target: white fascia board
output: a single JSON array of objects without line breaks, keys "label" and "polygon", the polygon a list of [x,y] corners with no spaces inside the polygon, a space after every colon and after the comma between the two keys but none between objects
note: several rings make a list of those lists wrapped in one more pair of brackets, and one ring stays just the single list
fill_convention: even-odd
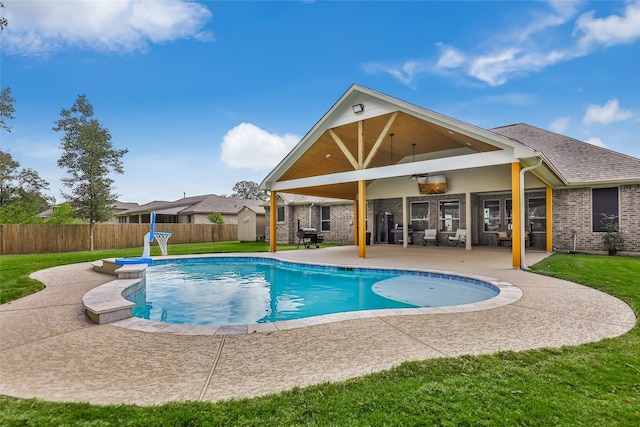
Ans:
[{"label": "white fascia board", "polygon": [[605,180],[583,181],[573,181],[566,184],[563,188],[590,187],[599,187],[608,186],[625,185],[640,184],[640,178],[630,178],[626,179]]},{"label": "white fascia board", "polygon": [[513,154],[503,151],[494,151],[447,158],[435,159],[353,171],[330,174],[279,182],[274,183],[268,190],[277,191],[291,190],[297,188],[336,184],[365,180],[371,180],[396,177],[464,169],[514,163]]}]

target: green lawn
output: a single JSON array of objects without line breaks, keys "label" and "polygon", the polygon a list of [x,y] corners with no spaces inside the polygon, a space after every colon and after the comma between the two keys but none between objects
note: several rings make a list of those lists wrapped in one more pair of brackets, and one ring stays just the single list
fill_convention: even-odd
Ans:
[{"label": "green lawn", "polygon": [[[580,346],[519,352],[504,352],[486,356],[437,359],[406,363],[394,369],[339,383],[329,383],[264,397],[215,403],[176,403],[153,407],[119,406],[99,406],[71,403],[62,404],[31,400],[0,399],[0,425],[175,426],[218,425],[249,426],[313,425],[327,426],[361,425],[524,426],[640,426],[640,328],[637,324],[632,331],[620,337]],[[640,259],[636,258],[557,254],[532,267],[535,272],[564,278],[603,290],[620,298],[640,312]],[[50,256],[38,255],[16,263],[23,266],[13,268],[13,261],[22,257],[2,257],[3,294],[12,290],[3,282],[21,284],[20,276],[54,263],[85,261],[92,255],[60,254],[46,261],[37,261]],[[232,244],[223,247],[236,251]],[[96,257],[116,256],[112,253]],[[5,277],[5,268],[12,270]],[[117,256],[127,255],[120,251]]]},{"label": "green lawn", "polygon": [[[29,279],[29,274],[47,268],[60,265],[94,261],[106,258],[140,256],[143,249],[142,247],[127,249],[56,253],[0,256],[0,304],[25,296],[43,289],[43,285],[37,281]],[[270,249],[268,243],[262,242],[214,242],[210,243],[184,244],[171,245],[170,249],[171,255],[242,252],[266,252]],[[160,248],[155,245],[151,245],[151,256],[161,256]],[[278,245],[277,250],[288,250],[297,248],[295,244]]]}]

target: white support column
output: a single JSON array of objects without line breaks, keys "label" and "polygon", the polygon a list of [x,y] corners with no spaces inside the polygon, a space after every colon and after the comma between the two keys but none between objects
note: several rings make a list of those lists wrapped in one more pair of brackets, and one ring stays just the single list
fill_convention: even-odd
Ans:
[{"label": "white support column", "polygon": [[407,201],[407,197],[403,195],[402,200],[402,206],[403,228],[403,247],[406,248],[408,247],[408,222]]},{"label": "white support column", "polygon": [[471,193],[467,192],[466,197],[465,209],[467,237],[466,238],[466,250],[471,250],[472,248],[471,244],[473,232],[472,222],[472,218],[471,213],[472,213],[471,204]]}]

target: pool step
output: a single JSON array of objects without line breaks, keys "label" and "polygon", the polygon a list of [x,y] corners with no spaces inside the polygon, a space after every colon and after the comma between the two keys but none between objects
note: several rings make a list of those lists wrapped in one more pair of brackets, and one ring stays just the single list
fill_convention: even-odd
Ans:
[{"label": "pool step", "polygon": [[93,261],[92,266],[93,270],[99,272],[116,276],[119,279],[127,279],[140,278],[144,276],[144,272],[148,265],[144,263],[138,264],[126,264],[124,265],[116,264],[116,258],[108,258],[103,260]]}]

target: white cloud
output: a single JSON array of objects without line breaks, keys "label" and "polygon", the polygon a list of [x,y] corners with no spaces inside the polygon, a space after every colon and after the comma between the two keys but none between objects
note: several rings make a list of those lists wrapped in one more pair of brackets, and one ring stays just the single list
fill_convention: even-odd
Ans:
[{"label": "white cloud", "polygon": [[556,119],[551,123],[549,127],[551,131],[562,134],[568,129],[570,120],[570,117],[566,116],[564,117],[560,117]]},{"label": "white cloud", "polygon": [[436,66],[439,68],[456,68],[460,66],[465,62],[465,58],[463,54],[456,49],[450,46],[446,46],[442,43],[438,43],[440,50],[440,56],[437,62]]},{"label": "white cloud", "polygon": [[589,138],[586,142],[593,145],[604,148],[607,148],[605,144],[600,140],[602,139],[595,137],[591,137],[593,138]]},{"label": "white cloud", "polygon": [[473,78],[491,86],[499,86],[504,84],[510,79],[540,71],[552,65],[586,55],[591,48],[632,42],[640,37],[640,1],[628,3],[622,16],[614,15],[600,19],[594,18],[594,11],[580,15],[576,20],[573,35],[579,35],[578,39],[572,39],[563,30],[562,26],[568,23],[576,14],[581,2],[569,2],[561,0],[546,1],[548,8],[523,12],[523,21],[515,23],[514,27],[497,32],[490,40],[485,40],[475,52],[465,52],[455,47],[437,43],[440,52],[436,60],[409,61],[400,66],[371,63],[364,67],[367,72],[386,72],[407,86],[412,86],[416,77],[422,73],[445,74],[453,77],[463,75]]},{"label": "white cloud", "polygon": [[255,171],[268,170],[274,167],[287,155],[300,139],[300,137],[289,133],[281,136],[267,132],[250,123],[242,123],[227,132],[223,139],[221,147],[221,161],[228,167],[234,169],[249,169]]},{"label": "white cloud", "polygon": [[480,56],[474,59],[469,68],[468,74],[492,86],[498,86],[506,83],[508,79],[518,75],[527,74],[541,70],[564,59],[565,54],[558,51],[552,51],[547,53],[539,52],[524,52],[511,48],[503,51],[499,51],[486,55]]},{"label": "white cloud", "polygon": [[386,65],[374,62],[367,63],[363,65],[364,72],[373,73],[371,74],[380,72],[387,73],[391,75],[402,83],[412,88],[412,83],[416,75],[420,74],[428,70],[429,66],[425,62],[413,61],[407,61],[401,66]]},{"label": "white cloud", "polygon": [[635,114],[630,110],[621,109],[617,99],[611,99],[603,106],[594,105],[592,104],[588,105],[585,115],[581,121],[585,124],[593,124],[597,123],[602,124],[607,124],[627,120],[633,118]]},{"label": "white cloud", "polygon": [[574,33],[579,35],[578,45],[585,51],[589,51],[596,45],[608,46],[633,42],[640,37],[640,2],[632,2],[627,4],[622,16],[616,15],[612,15],[605,18],[594,18],[595,11],[591,11],[580,16],[577,20],[575,26]]},{"label": "white cloud", "polygon": [[213,40],[212,35],[202,29],[211,16],[211,12],[200,3],[181,0],[164,0],[148,1],[124,0],[28,1],[10,1],[5,1],[5,15],[10,24],[2,31],[3,49],[8,53],[30,56],[47,55],[67,46],[82,47],[109,52],[143,50],[151,43],[162,43],[179,39],[192,38],[200,40]]}]

